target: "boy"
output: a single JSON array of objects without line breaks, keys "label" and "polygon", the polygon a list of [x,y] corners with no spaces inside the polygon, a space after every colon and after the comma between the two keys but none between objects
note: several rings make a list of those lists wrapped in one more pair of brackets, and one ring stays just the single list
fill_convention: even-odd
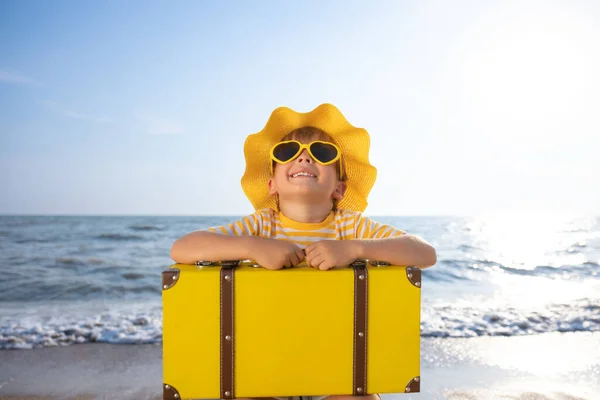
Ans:
[{"label": "boy", "polygon": [[[311,112],[299,113],[284,107],[275,110],[262,131],[248,137],[244,147],[246,163],[246,170],[241,182],[245,193],[256,209],[254,213],[228,225],[193,232],[177,240],[172,247],[171,256],[177,263],[192,264],[198,260],[217,261],[228,259],[252,259],[263,267],[274,270],[297,265],[304,260],[307,265],[323,270],[348,265],[357,259],[366,259],[389,262],[393,265],[415,266],[423,268],[435,265],[436,253],[432,246],[421,239],[390,226],[378,223],[362,214],[367,205],[367,197],[375,181],[377,171],[370,163],[368,157],[370,141],[367,131],[350,125],[338,109],[331,104],[322,104]],[[329,396],[327,400],[368,400],[377,399],[377,395],[363,396]]]}]

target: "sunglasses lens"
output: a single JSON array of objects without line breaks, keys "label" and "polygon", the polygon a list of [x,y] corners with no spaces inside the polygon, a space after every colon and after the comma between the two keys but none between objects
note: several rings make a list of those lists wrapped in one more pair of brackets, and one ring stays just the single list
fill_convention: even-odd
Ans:
[{"label": "sunglasses lens", "polygon": [[300,147],[297,143],[291,142],[286,143],[280,143],[274,148],[273,153],[276,159],[282,162],[286,162],[293,158],[297,154]]},{"label": "sunglasses lens", "polygon": [[313,143],[310,148],[311,151],[315,158],[322,163],[326,163],[330,162],[336,158],[338,153],[337,149],[333,145],[325,143]]}]

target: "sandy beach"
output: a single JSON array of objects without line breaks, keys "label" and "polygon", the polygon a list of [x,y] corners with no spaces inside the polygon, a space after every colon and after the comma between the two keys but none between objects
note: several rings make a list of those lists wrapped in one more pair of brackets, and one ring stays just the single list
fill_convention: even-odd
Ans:
[{"label": "sandy beach", "polygon": [[[559,333],[514,337],[488,337],[452,339],[422,338],[422,385],[420,394],[405,395],[385,394],[383,400],[421,399],[476,400],[492,399],[515,400],[600,400],[600,332],[588,333]],[[0,350],[0,399],[161,399],[162,366],[160,345],[133,345],[85,344],[72,346],[27,350]]]}]

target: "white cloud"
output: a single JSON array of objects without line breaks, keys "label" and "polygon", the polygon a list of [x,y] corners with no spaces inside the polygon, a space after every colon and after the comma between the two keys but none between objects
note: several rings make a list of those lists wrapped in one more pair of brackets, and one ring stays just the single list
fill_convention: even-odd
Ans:
[{"label": "white cloud", "polygon": [[31,84],[35,83],[34,80],[21,74],[8,72],[9,71],[0,70],[0,82],[14,83],[23,84]]},{"label": "white cloud", "polygon": [[147,115],[136,115],[136,118],[143,123],[144,123],[146,132],[153,135],[175,135],[182,134],[186,132],[185,128],[180,125],[168,120],[162,119]]},{"label": "white cloud", "polygon": [[105,123],[112,122],[112,119],[102,116],[92,115],[88,114],[84,114],[64,107],[52,101],[47,100],[42,103],[58,112],[64,116],[69,118],[99,123]]}]

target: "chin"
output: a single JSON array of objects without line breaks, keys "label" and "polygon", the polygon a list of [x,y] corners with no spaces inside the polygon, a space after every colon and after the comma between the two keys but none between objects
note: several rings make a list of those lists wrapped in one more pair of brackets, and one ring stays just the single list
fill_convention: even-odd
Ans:
[{"label": "chin", "polygon": [[280,198],[282,197],[291,200],[297,200],[301,198],[312,201],[313,202],[323,196],[323,191],[318,188],[302,187],[297,187],[284,193],[279,193]]}]

